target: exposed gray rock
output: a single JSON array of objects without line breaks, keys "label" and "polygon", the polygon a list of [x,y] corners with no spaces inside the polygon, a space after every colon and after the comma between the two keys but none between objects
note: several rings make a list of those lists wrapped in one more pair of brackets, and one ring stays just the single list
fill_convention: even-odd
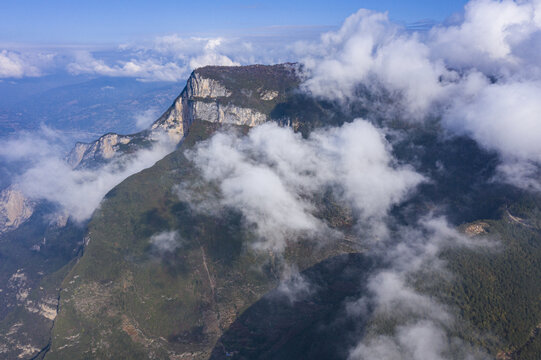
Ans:
[{"label": "exposed gray rock", "polygon": [[218,81],[213,79],[203,78],[199,73],[195,72],[190,76],[187,82],[186,89],[186,96],[191,99],[196,98],[210,98],[214,99],[220,97],[227,97],[231,96],[231,91],[229,90]]},{"label": "exposed gray rock", "polygon": [[101,137],[93,143],[88,144],[82,143],[77,143],[73,150],[69,154],[67,158],[68,163],[74,168],[83,162],[93,160],[104,160],[111,159],[117,152],[121,144],[126,145],[132,140],[132,136],[120,135],[113,133],[109,133]]},{"label": "exposed gray rock", "polygon": [[18,189],[16,185],[13,185],[3,190],[0,194],[0,234],[15,229],[32,215],[35,207],[35,203],[25,197],[23,193]]},{"label": "exposed gray rock", "polygon": [[192,103],[194,118],[199,120],[217,123],[222,123],[239,125],[254,126],[264,123],[267,119],[266,115],[250,108],[239,107],[231,104],[223,105],[216,102],[205,102],[197,101]]},{"label": "exposed gray rock", "polygon": [[88,143],[87,143],[83,143],[77,142],[74,147],[68,155],[66,160],[71,167],[74,168],[81,162],[84,156],[86,151],[93,145]]},{"label": "exposed gray rock", "polygon": [[269,101],[273,100],[278,97],[279,94],[278,91],[272,90],[265,90],[261,92],[260,99],[265,101]]}]

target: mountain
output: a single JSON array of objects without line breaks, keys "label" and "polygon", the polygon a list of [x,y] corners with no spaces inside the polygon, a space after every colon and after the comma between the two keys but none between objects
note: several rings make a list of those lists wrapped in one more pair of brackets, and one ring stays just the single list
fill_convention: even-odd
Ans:
[{"label": "mountain", "polygon": [[[194,71],[177,100],[149,129],[132,135],[106,134],[93,143],[78,143],[66,160],[76,169],[95,169],[136,154],[164,137],[178,145],[152,166],[132,175],[110,190],[87,223],[45,221],[58,209],[45,201],[26,209],[24,200],[11,193],[4,203],[17,204],[18,222],[6,214],[6,230],[0,241],[2,303],[0,316],[0,356],[4,358],[255,359],[347,359],[351,351],[370,351],[367,347],[358,347],[359,339],[376,339],[387,343],[418,316],[425,325],[436,312],[443,326],[430,334],[447,333],[449,358],[463,358],[471,348],[475,358],[538,359],[541,352],[540,322],[541,232],[541,199],[538,195],[494,180],[498,164],[498,155],[483,149],[466,136],[446,136],[437,124],[412,123],[404,119],[379,118],[373,93],[356,103],[346,104],[313,98],[301,90],[301,70],[295,63],[270,66],[206,67]],[[282,149],[288,159],[302,154],[296,142],[317,140],[331,148],[334,143],[323,138],[341,126],[346,129],[360,117],[389,130],[383,139],[394,160],[389,166],[393,171],[414,171],[424,179],[409,196],[392,203],[385,220],[391,245],[373,240],[379,233],[369,228],[374,216],[365,216],[333,186],[305,187],[296,201],[309,200],[310,219],[324,225],[316,233],[305,230],[292,234],[274,226],[271,231],[284,235],[283,248],[261,246],[261,224],[250,223],[252,208],[225,201],[225,188],[219,185],[220,176],[231,175],[233,191],[242,179],[229,167],[222,175],[210,179],[196,156],[218,136],[226,143],[239,141],[241,151],[255,141],[250,135],[264,123],[276,123],[295,132]],[[374,292],[373,281],[388,278],[408,284],[408,292],[397,286],[386,297],[403,290],[411,301],[403,312],[378,312],[376,303],[369,300]],[[243,165],[260,169],[258,159],[271,156],[257,149],[246,154]],[[408,256],[399,265],[407,269],[418,262],[422,264],[415,271],[401,273],[390,265],[392,256]],[[251,179],[241,185],[263,191],[270,183]],[[211,154],[228,159],[238,155],[224,147]],[[295,221],[295,207],[282,208],[286,220]],[[437,230],[443,234],[436,244],[422,242]],[[457,238],[469,246],[442,246],[451,238]],[[317,179],[316,166],[298,174]],[[321,167],[326,167],[324,152],[315,156]],[[267,159],[270,168],[280,172],[280,163]],[[371,190],[377,192],[384,179],[383,173]],[[488,239],[498,239],[496,245],[482,246]],[[448,218],[448,226],[441,225],[441,216]],[[428,224],[420,230],[411,230],[420,223]],[[312,161],[311,154],[303,154],[306,162]]]},{"label": "mountain", "polygon": [[[36,304],[46,303],[52,310],[56,308],[60,276],[57,272],[65,272],[82,249],[84,235],[80,234],[87,225],[68,220],[58,207],[46,201],[31,201],[15,185],[2,190],[0,209],[2,215],[0,227],[4,233],[0,241],[0,254],[4,259],[2,273],[2,300],[0,324],[5,335],[0,339],[2,352],[7,358],[20,355],[24,357],[44,347],[43,341],[47,339],[52,317],[46,317],[39,311],[34,311]],[[164,133],[167,142],[176,143],[182,139],[185,130],[196,119],[211,122],[253,123],[255,119],[265,120],[268,114],[236,105],[246,95],[220,93],[220,85],[214,80],[200,77],[196,71],[188,81],[185,89],[168,110],[147,130],[130,135],[107,134],[92,143],[78,143],[66,158],[67,162],[74,168],[98,169],[113,161],[125,162],[139,150],[148,147],[161,140]],[[291,65],[281,65],[271,68],[267,78],[267,82],[285,78],[292,82],[297,80],[292,75],[293,69]],[[290,83],[270,84],[272,90],[285,92]],[[216,105],[214,113],[207,108],[213,101]],[[225,110],[220,107],[225,101],[229,104]],[[40,291],[45,282],[48,291]],[[276,102],[278,99],[270,99],[266,102]],[[49,277],[54,277],[54,281],[49,281]]]}]

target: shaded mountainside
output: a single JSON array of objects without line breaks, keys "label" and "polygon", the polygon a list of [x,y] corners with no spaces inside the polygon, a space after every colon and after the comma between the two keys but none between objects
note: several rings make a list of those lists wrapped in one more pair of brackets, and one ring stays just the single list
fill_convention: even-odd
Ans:
[{"label": "shaded mountainside", "polygon": [[[364,255],[362,245],[347,238],[353,227],[350,209],[324,194],[319,194],[316,214],[331,228],[339,229],[344,235],[323,243],[307,237],[288,242],[282,258],[269,251],[255,251],[251,245],[258,239],[237,210],[227,207],[217,212],[201,213],[178,196],[178,191],[195,190],[202,195],[217,192],[214,184],[203,181],[199,169],[186,156],[186,151],[221,130],[232,129],[242,135],[261,122],[274,121],[306,136],[315,129],[343,124],[361,116],[380,124],[382,120],[361,102],[345,108],[339,104],[313,98],[299,91],[298,69],[292,63],[272,66],[208,67],[196,70],[175,102],[148,130],[132,135],[108,134],[91,144],[79,144],[69,158],[74,167],[94,167],[149,146],[164,131],[178,148],[149,168],[129,177],[109,192],[86,226],[78,227],[69,222],[55,231],[42,219],[48,210],[36,208],[28,220],[0,239],[0,256],[11,259],[2,266],[2,288],[21,277],[17,261],[32,261],[36,269],[24,269],[24,275],[34,272],[25,302],[20,300],[20,287],[11,289],[12,304],[0,316],[0,358],[29,357],[38,354],[46,359],[97,358],[162,359],[344,359],[372,319],[369,315],[360,323],[345,317],[345,304],[366,292],[366,278],[379,264]],[[442,256],[455,277],[425,283],[422,278],[412,280],[420,290],[451,306],[461,321],[455,334],[469,343],[481,346],[494,356],[522,359],[538,359],[541,340],[535,329],[541,321],[540,289],[537,279],[541,278],[541,201],[530,194],[493,181],[498,161],[496,154],[482,150],[473,140],[463,137],[443,137],[438,126],[412,124],[397,119],[383,124],[393,130],[388,137],[398,162],[409,164],[432,181],[421,184],[413,197],[391,210],[397,229],[428,213],[443,214],[474,239],[487,233],[500,240],[501,251],[447,250]],[[300,270],[303,276],[317,287],[293,301],[276,288],[284,281],[280,276],[289,266]],[[59,300],[58,315],[49,318],[27,310],[56,296]],[[151,240],[156,234],[175,234],[175,246],[161,249]],[[31,250],[48,230],[43,252]],[[33,342],[23,343],[28,336]]]},{"label": "shaded mountainside", "polygon": [[[0,287],[3,291],[5,303],[3,318],[0,323],[0,353],[2,357],[11,358],[16,355],[24,358],[47,346],[50,328],[55,314],[47,318],[16,296],[20,289],[36,296],[34,303],[55,303],[49,294],[40,294],[39,288],[50,288],[55,300],[64,273],[68,270],[83,244],[83,234],[86,224],[67,226],[62,212],[52,204],[31,201],[23,196],[11,196],[12,190],[6,189],[3,194],[6,201],[0,203],[0,207],[5,215],[0,225],[7,232],[0,240],[0,252],[11,260],[4,263]],[[148,148],[160,139],[161,133],[166,132],[170,141],[179,142],[194,120],[210,123],[228,123],[240,125],[253,125],[270,119],[272,110],[296,94],[295,89],[299,82],[295,74],[295,67],[290,64],[271,66],[254,66],[230,68],[208,67],[194,71],[185,88],[169,109],[147,130],[131,135],[106,134],[93,143],[78,143],[66,159],[73,168],[99,168],[110,162],[129,158],[143,148]],[[225,90],[225,86],[216,80],[226,69],[230,80],[237,76],[252,87],[245,91],[240,84],[227,83],[230,89]],[[71,250],[53,255],[45,250],[50,246],[62,246]],[[60,233],[58,245],[45,234]],[[10,279],[24,276],[25,280],[13,285]],[[263,107],[255,108],[246,106],[264,103]],[[37,270],[28,269],[27,263],[32,263]],[[32,316],[22,315],[34,311]],[[19,240],[22,235],[26,241]]]},{"label": "shaded mountainside", "polygon": [[304,271],[301,275],[316,289],[293,302],[277,289],[271,291],[250,307],[235,320],[216,344],[210,358],[214,360],[231,358],[240,359],[326,359],[326,360],[347,358],[349,349],[354,346],[356,341],[363,333],[363,324],[346,313],[347,302],[354,298],[358,298],[366,292],[366,279],[374,265],[374,260],[361,254],[348,254],[329,258]]},{"label": "shaded mountainside", "polygon": [[42,203],[36,207],[30,219],[16,229],[2,235],[0,245],[0,359],[30,358],[49,343],[50,333],[57,311],[60,284],[83,245],[84,227],[68,220],[64,223],[51,223],[50,213],[56,208],[50,204]]},{"label": "shaded mountainside", "polygon": [[[281,265],[269,254],[251,251],[248,245],[256,239],[242,225],[241,215],[232,210],[212,216],[200,214],[178,199],[173,189],[177,183],[201,183],[197,169],[184,157],[184,151],[214,133],[221,125],[197,120],[180,148],[151,168],[131,177],[112,191],[89,225],[88,231],[90,240],[83,256],[64,281],[59,315],[55,323],[52,345],[47,358],[65,358],[80,354],[92,358],[148,358],[197,359],[234,357],[250,359],[306,358],[346,358],[348,354],[337,352],[331,343],[321,343],[318,339],[335,339],[345,345],[363,330],[346,321],[341,324],[333,321],[343,308],[343,301],[362,292],[364,262],[356,263],[357,255],[349,255],[354,274],[331,273],[326,277],[322,275],[339,254],[357,253],[363,249],[351,246],[347,240],[318,249],[309,239],[289,245],[285,261],[307,271],[303,273],[322,287],[315,293],[288,308],[273,289],[278,285]],[[515,358],[530,359],[529,351],[537,342],[527,340],[541,314],[536,302],[541,292],[535,282],[541,269],[536,251],[541,243],[541,236],[537,230],[510,221],[501,208],[506,200],[514,197],[518,207],[524,202],[512,192],[502,195],[498,205],[480,206],[477,214],[495,214],[494,220],[485,220],[481,228],[500,238],[505,251],[501,253],[453,250],[443,254],[457,278],[436,289],[423,289],[458,309],[459,316],[474,327],[464,327],[458,335],[468,341],[485,347],[493,354],[503,350],[510,351],[529,343]],[[148,239],[154,234],[177,229],[182,240],[181,247],[165,254],[158,254]],[[523,211],[535,219],[539,208],[536,202]],[[417,194],[417,202],[425,207],[424,198],[433,190],[427,189]],[[345,213],[334,209],[335,213],[323,212],[327,218]],[[471,163],[462,166],[479,167],[473,155]],[[408,214],[412,205],[396,211]],[[491,334],[491,338],[479,338],[478,333]]]},{"label": "shaded mountainside", "polygon": [[[182,181],[199,182],[197,170],[184,156],[184,150],[212,133],[216,125],[208,122],[194,122],[187,138],[179,149],[149,169],[128,179],[110,193],[88,226],[89,240],[83,256],[63,283],[61,311],[55,323],[52,346],[47,358],[65,358],[81,354],[92,357],[166,358],[171,357],[204,359],[208,357],[216,341],[241,312],[276,285],[282,264],[271,255],[250,250],[247,244],[255,241],[254,235],[244,229],[239,214],[232,210],[217,216],[207,216],[193,212],[187,203],[177,200],[172,188]],[[288,247],[288,261],[303,269],[331,256],[352,251],[346,242],[322,248],[308,240]],[[149,242],[150,236],[165,230],[178,230],[182,241],[180,248],[164,254],[157,254]]]}]

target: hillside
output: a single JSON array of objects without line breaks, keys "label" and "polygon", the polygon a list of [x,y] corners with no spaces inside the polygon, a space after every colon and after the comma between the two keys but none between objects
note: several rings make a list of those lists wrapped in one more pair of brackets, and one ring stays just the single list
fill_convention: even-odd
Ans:
[{"label": "hillside", "polygon": [[[541,344],[538,327],[541,320],[541,252],[541,200],[538,195],[495,180],[499,159],[495,153],[483,149],[467,136],[447,136],[437,123],[410,123],[407,118],[384,119],[366,102],[343,104],[312,97],[300,90],[299,70],[293,63],[271,66],[207,67],[196,70],[175,102],[148,130],[132,135],[107,134],[94,143],[79,144],[70,157],[75,168],[95,168],[148,147],[164,132],[177,147],[152,166],[132,175],[109,191],[98,209],[82,227],[69,222],[53,229],[39,220],[51,209],[36,207],[32,216],[0,240],[0,257],[30,261],[36,267],[25,269],[25,285],[11,289],[1,319],[0,357],[153,359],[347,359],[351,351],[369,351],[371,344],[400,337],[400,330],[416,324],[437,323],[447,342],[445,355],[451,358],[471,358],[539,359]],[[277,188],[266,180],[276,174],[286,186],[299,190],[292,203],[280,208],[286,221],[301,223],[295,232],[272,226],[266,244],[261,234],[273,217],[263,211],[261,223],[253,220],[261,209],[243,198],[237,202],[230,200],[248,187],[261,204],[277,204],[271,193]],[[372,130],[386,158],[376,154],[365,166],[379,172],[373,183],[358,176],[350,189],[341,182],[349,173],[338,165],[359,153],[333,151],[353,133],[369,143]],[[379,205],[372,195],[397,179],[414,184],[395,193],[381,211],[370,212]],[[0,279],[5,284],[21,278],[17,263],[4,262]],[[374,280],[394,279],[395,291],[375,297]],[[381,312],[378,303],[401,291],[406,294],[407,304],[392,302],[391,309]],[[47,318],[28,309],[45,302],[59,312]],[[43,252],[27,250],[40,241],[44,231],[49,239]],[[295,204],[303,205],[310,227],[298,219]],[[347,199],[347,192],[361,192],[361,205]],[[247,168],[254,172],[266,170],[265,177],[243,177]],[[224,169],[210,169],[213,159],[225,161]],[[284,136],[279,150],[268,136]],[[351,152],[363,143],[355,137]],[[385,166],[371,168],[380,161]],[[385,127],[384,135],[375,130]],[[26,295],[21,302],[21,287]]]}]

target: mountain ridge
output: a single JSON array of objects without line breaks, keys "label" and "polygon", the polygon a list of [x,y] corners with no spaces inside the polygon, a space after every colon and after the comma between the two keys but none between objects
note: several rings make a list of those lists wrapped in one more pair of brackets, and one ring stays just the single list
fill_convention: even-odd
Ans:
[{"label": "mountain ridge", "polygon": [[[368,311],[360,323],[337,321],[352,299],[367,294],[366,282],[375,271],[386,268],[377,255],[369,265],[364,259],[367,244],[354,238],[359,226],[352,218],[352,208],[335,197],[330,190],[313,197],[314,214],[337,233],[322,234],[323,240],[306,235],[286,243],[283,257],[251,246],[258,241],[255,229],[247,224],[245,216],[232,206],[208,212],[197,211],[186,194],[203,197],[217,193],[216,184],[204,180],[191,155],[197,147],[219,133],[235,132],[241,140],[259,120],[256,113],[279,125],[290,127],[305,140],[314,129],[333,128],[363,116],[394,131],[386,134],[397,162],[391,165],[409,164],[431,181],[421,183],[411,197],[390,209],[393,219],[389,230],[400,239],[401,229],[427,216],[449,216],[450,224],[474,241],[482,243],[487,235],[497,237],[505,251],[495,252],[491,249],[445,248],[439,257],[452,270],[453,278],[434,274],[411,274],[413,288],[449,306],[458,321],[448,330],[468,347],[476,345],[490,356],[513,354],[519,359],[534,359],[540,338],[531,336],[541,317],[541,309],[535,301],[540,286],[530,280],[541,276],[539,264],[539,219],[541,199],[529,193],[492,181],[498,164],[496,154],[484,150],[468,137],[442,137],[437,126],[407,123],[403,118],[384,123],[361,105],[353,104],[349,110],[322,99],[315,99],[298,90],[300,83],[295,64],[270,66],[210,67],[198,69],[169,109],[149,128],[122,144],[122,135],[106,134],[103,143],[93,142],[77,159],[75,169],[91,169],[132,154],[158,140],[150,135],[164,132],[178,147],[146,170],[133,174],[109,191],[87,225],[78,229],[69,221],[40,248],[46,251],[49,243],[66,246],[64,258],[43,279],[54,278],[45,286],[44,280],[34,281],[27,269],[10,271],[19,280],[23,273],[29,280],[14,289],[14,296],[27,293],[25,302],[18,303],[18,314],[0,321],[0,327],[9,337],[0,338],[0,355],[10,357],[32,353],[48,359],[76,357],[182,359],[256,358],[260,351],[271,358],[307,354],[347,358],[348,350],[300,341],[308,325],[318,323],[318,330],[306,333],[309,339],[330,338],[336,333],[348,332],[339,342],[350,349],[361,336],[392,335],[395,320]],[[37,304],[59,305],[54,321],[29,311]],[[42,212],[36,211],[32,218],[7,235],[23,234]],[[300,282],[301,293],[290,295],[287,288]],[[46,297],[35,296],[39,285],[45,288]],[[309,279],[314,288],[303,288],[302,279]],[[283,277],[287,273],[299,273],[300,279]],[[230,110],[247,108],[255,103],[250,112]],[[50,302],[52,294],[61,294],[56,302]],[[280,331],[265,327],[267,323],[273,323]],[[37,318],[43,323],[31,330]]]}]

